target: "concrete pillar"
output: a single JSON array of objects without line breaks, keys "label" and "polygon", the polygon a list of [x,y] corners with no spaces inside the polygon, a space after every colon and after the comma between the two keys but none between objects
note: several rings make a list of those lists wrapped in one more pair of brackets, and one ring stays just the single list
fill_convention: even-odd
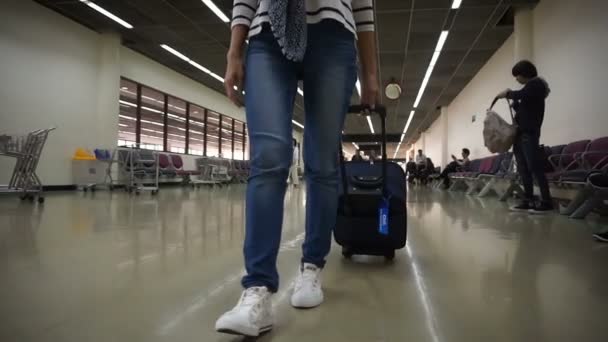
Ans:
[{"label": "concrete pillar", "polygon": [[98,147],[110,149],[116,147],[118,136],[118,122],[120,83],[120,59],[121,39],[120,35],[113,33],[105,33],[100,35],[100,40],[98,60],[99,60],[98,77],[97,106],[96,110],[97,126],[97,146],[89,146],[93,149]]},{"label": "concrete pillar", "polygon": [[449,162],[450,151],[448,149],[448,108],[449,107],[445,106],[441,108],[441,113],[439,118],[440,122],[441,136],[441,167],[444,168]]},{"label": "concrete pillar", "polygon": [[514,43],[515,41],[514,56],[515,62],[525,59],[532,60],[534,56],[533,45],[533,17],[532,8],[528,7],[519,7],[515,9],[514,26]]}]

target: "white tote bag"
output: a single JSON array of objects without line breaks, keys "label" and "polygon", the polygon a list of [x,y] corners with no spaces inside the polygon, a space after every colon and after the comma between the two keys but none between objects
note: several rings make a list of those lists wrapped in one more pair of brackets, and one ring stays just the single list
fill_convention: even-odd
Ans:
[{"label": "white tote bag", "polygon": [[[492,103],[491,107],[488,110],[484,123],[483,136],[485,145],[491,153],[503,153],[509,151],[513,144],[517,130],[517,126],[509,123],[500,116],[499,114],[492,110],[498,99],[496,98]],[[514,117],[510,102],[508,101],[512,122],[514,122]]]}]

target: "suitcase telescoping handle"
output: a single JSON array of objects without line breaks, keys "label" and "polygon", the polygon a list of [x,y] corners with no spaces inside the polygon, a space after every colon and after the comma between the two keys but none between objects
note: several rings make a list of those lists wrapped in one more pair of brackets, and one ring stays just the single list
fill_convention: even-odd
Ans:
[{"label": "suitcase telescoping handle", "polygon": [[[378,188],[381,184],[383,196],[387,193],[386,189],[387,185],[386,183],[387,173],[387,163],[388,161],[386,147],[387,140],[386,131],[386,109],[383,105],[377,104],[372,110],[369,106],[359,105],[353,105],[348,108],[348,114],[357,114],[367,116],[374,114],[379,115],[381,122],[381,140],[382,168],[381,179],[373,180],[366,180],[355,178],[350,180],[351,182],[363,188],[368,187],[373,187]],[[348,196],[348,184],[345,164],[342,149],[342,145],[340,140],[340,161],[344,195]]]}]

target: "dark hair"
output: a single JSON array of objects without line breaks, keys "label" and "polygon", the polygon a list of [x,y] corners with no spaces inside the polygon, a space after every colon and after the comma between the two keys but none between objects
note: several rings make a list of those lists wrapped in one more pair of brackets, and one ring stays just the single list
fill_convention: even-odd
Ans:
[{"label": "dark hair", "polygon": [[419,149],[418,152],[423,152],[422,149]]},{"label": "dark hair", "polygon": [[515,65],[512,70],[512,74],[514,77],[521,76],[522,76],[529,79],[534,78],[538,76],[538,72],[537,69],[533,63],[527,60],[523,60],[515,64]]},{"label": "dark hair", "polygon": [[464,154],[470,155],[470,150],[467,148],[463,148],[462,151]]}]

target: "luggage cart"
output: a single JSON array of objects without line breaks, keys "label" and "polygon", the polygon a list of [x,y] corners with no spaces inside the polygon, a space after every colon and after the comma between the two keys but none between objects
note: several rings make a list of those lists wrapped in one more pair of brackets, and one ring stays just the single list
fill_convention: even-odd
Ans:
[{"label": "luggage cart", "polygon": [[[152,195],[156,195],[159,190],[159,178],[160,174],[158,154],[154,151],[141,149],[134,147],[120,147],[113,150],[112,154],[110,159],[103,162],[107,163],[105,183],[111,191],[117,186],[123,186],[127,192],[138,195],[143,191],[150,191]],[[112,176],[115,163],[118,174],[116,178]]]},{"label": "luggage cart", "polygon": [[[129,164],[130,180],[127,190],[130,192],[134,192],[137,196],[143,191],[150,191],[152,195],[157,195],[159,188],[159,166],[157,154],[153,151],[136,148],[131,148],[129,155]],[[152,175],[153,177],[153,182],[150,186],[150,181],[145,179]]]},{"label": "luggage cart", "polygon": [[4,135],[0,136],[0,156],[15,157],[16,161],[13,172],[8,185],[4,186],[0,186],[0,194],[18,194],[22,200],[28,200],[33,202],[36,197],[39,203],[44,203],[42,182],[36,173],[37,166],[49,133],[56,129],[52,127],[53,128],[37,130],[32,132],[24,136],[12,135]]},{"label": "luggage cart", "polygon": [[212,162],[211,158],[204,157],[196,159],[197,170],[198,169],[200,173],[198,178],[192,178],[190,181],[193,187],[199,188],[202,185],[209,185],[213,186],[220,183],[212,177],[215,171],[216,167]]}]

